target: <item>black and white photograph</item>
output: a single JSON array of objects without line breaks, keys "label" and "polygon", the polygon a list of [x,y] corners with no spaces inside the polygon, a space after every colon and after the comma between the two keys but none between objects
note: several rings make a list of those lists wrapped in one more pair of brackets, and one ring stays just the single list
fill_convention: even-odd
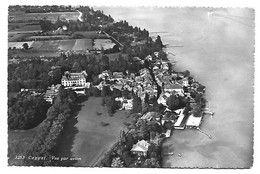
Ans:
[{"label": "black and white photograph", "polygon": [[255,7],[167,6],[128,6],[92,5],[86,2],[82,4],[47,4],[9,4],[6,13],[8,33],[5,30],[8,47],[2,46],[8,52],[2,59],[6,61],[7,81],[7,99],[2,101],[7,105],[5,121],[7,136],[7,152],[6,165],[10,167],[72,167],[95,168],[141,168],[188,169],[250,169],[255,165],[254,160],[255,121],[255,86]]}]

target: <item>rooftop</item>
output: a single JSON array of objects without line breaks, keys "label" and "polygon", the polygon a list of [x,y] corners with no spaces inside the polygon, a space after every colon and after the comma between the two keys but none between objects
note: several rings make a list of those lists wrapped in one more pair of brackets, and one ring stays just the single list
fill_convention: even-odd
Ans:
[{"label": "rooftop", "polygon": [[135,144],[133,146],[131,150],[132,151],[136,151],[147,152],[150,145],[147,141],[143,140],[142,140],[140,141],[139,141]]}]

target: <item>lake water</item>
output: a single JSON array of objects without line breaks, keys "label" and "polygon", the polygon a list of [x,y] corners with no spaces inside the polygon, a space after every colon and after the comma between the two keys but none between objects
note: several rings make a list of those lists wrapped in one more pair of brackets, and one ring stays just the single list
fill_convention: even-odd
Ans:
[{"label": "lake water", "polygon": [[[169,44],[167,50],[176,54],[176,56],[169,55],[171,59],[174,59],[178,61],[175,68],[182,71],[188,69],[196,78],[201,83],[207,87],[206,93],[210,109],[216,111],[213,117],[205,117],[201,129],[209,134],[214,138],[210,139],[199,131],[193,130],[175,131],[172,136],[164,145],[166,149],[174,150],[174,155],[169,157],[165,157],[163,163],[164,167],[185,167],[244,168],[249,168],[253,163],[253,139],[254,107],[253,103],[254,81],[254,10],[245,8],[214,9],[204,8],[154,8],[152,7],[140,8],[115,7],[115,8],[102,7],[97,8],[103,10],[105,14],[109,14],[116,20],[126,20],[132,25],[147,29],[151,35],[155,36],[159,34],[165,44]],[[181,153],[181,158],[176,154]],[[184,46],[182,47],[173,47],[175,46]]]}]

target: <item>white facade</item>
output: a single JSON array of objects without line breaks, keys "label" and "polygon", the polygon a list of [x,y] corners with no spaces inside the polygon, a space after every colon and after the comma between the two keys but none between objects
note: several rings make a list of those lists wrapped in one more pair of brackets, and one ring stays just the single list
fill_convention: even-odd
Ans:
[{"label": "white facade", "polygon": [[86,78],[87,74],[85,72],[77,73],[73,73],[65,72],[65,73],[62,77],[61,84],[65,87],[83,86],[86,86]]}]

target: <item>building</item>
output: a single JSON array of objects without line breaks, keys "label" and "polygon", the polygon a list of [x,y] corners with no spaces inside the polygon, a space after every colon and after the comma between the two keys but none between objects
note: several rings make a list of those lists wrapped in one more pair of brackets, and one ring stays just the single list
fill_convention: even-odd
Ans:
[{"label": "building", "polygon": [[155,112],[148,112],[141,117],[139,118],[145,120],[150,121],[154,120],[155,121],[160,122],[161,117],[160,114],[161,113]]},{"label": "building", "polygon": [[184,93],[183,87],[181,85],[177,84],[169,83],[165,83],[164,87],[164,91],[167,92],[173,92],[173,91],[180,95],[183,95]]},{"label": "building", "polygon": [[85,87],[86,85],[86,81],[87,73],[84,71],[83,71],[80,73],[71,73],[68,71],[66,71],[62,77],[61,82],[61,84],[65,87]]},{"label": "building", "polygon": [[136,154],[140,156],[147,156],[147,152],[150,145],[147,141],[143,140],[139,141],[135,144],[133,146],[131,150],[132,153],[135,154]]},{"label": "building", "polygon": [[179,116],[177,120],[174,125],[174,128],[177,129],[185,129],[186,123],[185,115],[183,113],[184,109],[177,109],[179,110],[175,110],[175,111]]},{"label": "building", "polygon": [[117,97],[116,96],[115,101],[120,101],[122,106],[119,110],[131,110],[133,106],[133,99],[126,99],[122,97]]},{"label": "building", "polygon": [[165,134],[165,137],[168,138],[171,136],[171,130],[167,130]]},{"label": "building", "polygon": [[189,128],[198,128],[200,125],[202,121],[202,117],[195,117],[192,115],[194,114],[190,115],[186,123],[186,126]]},{"label": "building", "polygon": [[58,84],[55,86],[53,85],[47,89],[44,95],[44,99],[48,102],[51,102],[49,103],[53,104],[54,100],[58,94],[59,89],[61,85],[59,84]]},{"label": "building", "polygon": [[165,92],[161,94],[157,101],[159,105],[160,104],[164,104],[162,105],[167,106],[167,99],[172,95],[170,93],[166,92]]}]

